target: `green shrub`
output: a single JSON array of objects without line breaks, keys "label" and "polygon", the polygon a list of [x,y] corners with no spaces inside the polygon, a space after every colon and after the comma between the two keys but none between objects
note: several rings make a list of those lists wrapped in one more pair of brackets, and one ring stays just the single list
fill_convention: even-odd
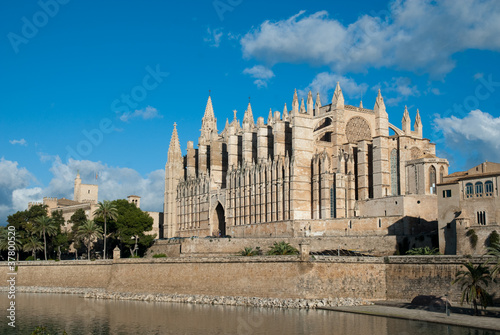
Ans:
[{"label": "green shrub", "polygon": [[155,254],[151,257],[156,258],[165,258],[168,256],[164,253],[158,253],[160,254]]},{"label": "green shrub", "polygon": [[283,241],[279,242],[275,242],[268,252],[268,255],[295,255],[299,254],[299,251],[288,243]]},{"label": "green shrub", "polygon": [[33,256],[29,256],[24,260],[29,261],[34,261],[35,260]]},{"label": "green shrub", "polygon": [[251,256],[262,255],[262,250],[259,248],[261,247],[256,247],[255,251],[252,247],[245,247],[240,253],[241,256]]},{"label": "green shrub", "polygon": [[141,257],[137,255],[138,256],[135,255],[133,255],[128,258],[141,258]]},{"label": "green shrub", "polygon": [[478,241],[478,237],[474,229],[471,229],[467,231],[466,236],[467,236],[469,237],[469,241],[472,248],[475,249]]},{"label": "green shrub", "polygon": [[500,236],[495,229],[494,231],[492,231],[488,238],[488,245],[489,247],[493,247],[499,245],[500,240]]},{"label": "green shrub", "polygon": [[436,248],[434,248],[432,249],[427,246],[426,247],[414,248],[411,249],[406,252],[406,255],[439,255],[440,253],[438,249]]}]

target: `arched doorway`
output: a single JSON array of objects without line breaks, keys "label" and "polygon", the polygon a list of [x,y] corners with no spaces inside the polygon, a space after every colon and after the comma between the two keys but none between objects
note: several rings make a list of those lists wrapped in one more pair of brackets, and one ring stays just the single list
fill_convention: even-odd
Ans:
[{"label": "arched doorway", "polygon": [[226,234],[226,226],[225,215],[224,210],[220,202],[219,202],[215,210],[214,221],[213,219],[215,229],[213,233],[217,236],[225,236]]}]

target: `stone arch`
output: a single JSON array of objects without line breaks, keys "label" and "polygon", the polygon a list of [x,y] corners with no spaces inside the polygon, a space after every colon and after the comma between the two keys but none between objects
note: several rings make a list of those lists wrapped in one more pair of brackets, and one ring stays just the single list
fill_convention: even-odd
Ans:
[{"label": "stone arch", "polygon": [[225,236],[226,234],[226,226],[225,211],[221,203],[217,201],[217,204],[213,212],[211,223],[212,229],[212,235],[217,236]]},{"label": "stone arch", "polygon": [[346,125],[346,135],[348,143],[356,143],[362,140],[372,140],[372,136],[370,127],[368,122],[364,118],[359,116],[355,116],[348,121]]}]

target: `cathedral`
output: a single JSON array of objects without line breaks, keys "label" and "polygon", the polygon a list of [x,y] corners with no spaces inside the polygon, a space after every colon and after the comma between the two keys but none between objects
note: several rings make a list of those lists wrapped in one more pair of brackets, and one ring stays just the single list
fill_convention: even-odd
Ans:
[{"label": "cathedral", "polygon": [[346,104],[338,82],[330,104],[322,105],[319,94],[314,98],[310,91],[306,100],[299,100],[295,91],[290,111],[285,104],[282,112],[270,110],[266,120],[261,116],[255,121],[250,102],[240,123],[236,116],[219,132],[210,95],[201,124],[201,132],[196,149],[192,140],[187,143],[186,156],[182,154],[175,123],[171,138],[165,170],[164,219],[164,237],[210,236],[257,237],[280,236],[284,237],[366,235],[414,235],[430,227],[424,224],[437,224],[436,186],[448,172],[448,160],[436,157],[435,144],[424,138],[421,119],[417,109],[413,126],[407,108],[403,113],[401,129],[390,123],[382,95],[379,90],[373,109]]}]

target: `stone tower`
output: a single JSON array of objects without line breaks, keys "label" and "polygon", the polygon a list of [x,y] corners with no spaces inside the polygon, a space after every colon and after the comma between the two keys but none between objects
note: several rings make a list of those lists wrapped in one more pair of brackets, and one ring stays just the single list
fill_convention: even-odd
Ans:
[{"label": "stone tower", "polygon": [[169,238],[175,236],[177,231],[177,209],[176,205],[177,189],[178,182],[184,177],[183,160],[179,140],[177,132],[176,123],[174,123],[174,127],[171,138],[168,154],[167,162],[165,168],[165,183],[164,206],[165,219],[164,232],[164,236]]}]

